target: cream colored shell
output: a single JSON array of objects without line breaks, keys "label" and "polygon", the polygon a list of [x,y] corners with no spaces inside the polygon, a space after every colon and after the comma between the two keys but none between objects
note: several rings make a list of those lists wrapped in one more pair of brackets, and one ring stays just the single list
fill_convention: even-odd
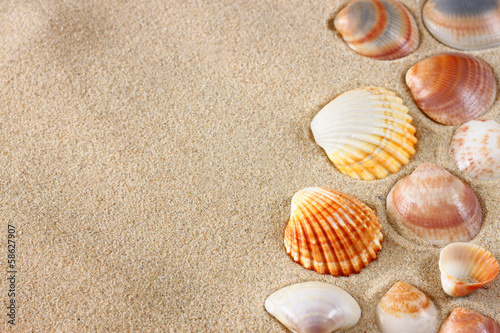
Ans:
[{"label": "cream colored shell", "polygon": [[325,151],[332,162],[339,171],[356,179],[370,180],[383,178],[390,174],[398,171],[401,167],[409,162],[409,157],[415,153],[414,147],[417,141],[415,135],[415,129],[411,124],[412,119],[408,114],[408,108],[403,105],[401,98],[397,97],[395,93],[383,88],[371,87],[364,87],[343,93],[325,106],[315,117],[311,123],[311,127],[315,140]]}]

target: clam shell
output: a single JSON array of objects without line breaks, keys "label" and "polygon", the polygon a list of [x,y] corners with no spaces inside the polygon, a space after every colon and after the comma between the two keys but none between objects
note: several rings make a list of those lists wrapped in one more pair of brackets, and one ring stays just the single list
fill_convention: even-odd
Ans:
[{"label": "clam shell", "polygon": [[337,14],[334,20],[334,26],[351,49],[360,54],[369,57],[381,60],[391,60],[401,58],[411,53],[418,47],[419,41],[419,35],[417,26],[413,17],[410,12],[397,1],[389,0],[353,0]]},{"label": "clam shell", "polygon": [[376,307],[376,322],[382,333],[433,333],[437,331],[438,325],[438,310],[430,299],[418,289],[404,282],[398,282],[382,297]]},{"label": "clam shell", "polygon": [[277,291],[268,297],[265,302],[265,306],[266,310],[280,321],[284,325],[293,332],[304,333],[327,333],[346,330],[355,325],[358,321],[361,314],[361,310],[359,306],[352,296],[345,291],[333,285],[320,282],[306,282],[291,285]]},{"label": "clam shell", "polygon": [[463,307],[459,307],[454,309],[448,318],[443,323],[438,333],[500,333],[500,326],[492,319],[472,310]]},{"label": "clam shell", "polygon": [[387,206],[389,217],[409,229],[417,235],[433,245],[444,246],[452,242],[472,240],[480,230],[482,222],[482,212],[480,204],[472,189],[459,179],[436,164],[430,163],[423,163],[412,174],[401,179],[391,190],[387,199]]},{"label": "clam shell", "polygon": [[496,81],[492,69],[486,62],[469,55],[454,53],[447,53],[430,57],[419,62],[409,69],[406,75],[406,82],[418,107],[431,118],[442,124],[449,125],[459,125],[467,121],[480,116],[490,109],[496,98]]},{"label": "clam shell", "polygon": [[431,34],[438,40],[444,44],[457,49],[464,50],[475,50],[489,48],[500,45],[500,0],[430,0],[424,5],[423,12],[423,20],[425,25]]},{"label": "clam shell", "polygon": [[454,243],[445,247],[441,250],[439,264],[441,272],[441,280],[444,291],[451,296],[463,296],[467,295],[490,282],[498,275],[499,269],[499,264],[490,252],[477,245],[466,243]]},{"label": "clam shell", "polygon": [[358,200],[350,196],[334,190],[323,188],[314,187],[301,190],[293,196],[291,206],[291,216],[285,232],[285,237],[284,241],[287,252],[297,262],[306,268],[314,270],[322,274],[326,273],[336,276],[343,275],[347,276],[353,273],[357,273],[371,262],[376,259],[377,253],[381,248],[382,234],[380,230],[381,226],[373,210]]},{"label": "clam shell", "polygon": [[414,135],[415,129],[411,124],[412,119],[408,114],[408,108],[402,104],[402,99],[397,97],[395,93],[382,88],[364,87],[343,93],[325,106],[314,118],[311,124],[311,128],[316,142],[324,149],[329,158],[339,171],[356,179],[370,180],[383,178],[390,174],[398,171],[401,167],[409,162],[409,157],[415,153],[414,147],[417,141]]},{"label": "clam shell", "polygon": [[500,124],[492,120],[472,120],[459,127],[454,134],[451,144],[451,150],[458,168],[466,173],[470,177],[482,180],[491,180],[500,178]]}]

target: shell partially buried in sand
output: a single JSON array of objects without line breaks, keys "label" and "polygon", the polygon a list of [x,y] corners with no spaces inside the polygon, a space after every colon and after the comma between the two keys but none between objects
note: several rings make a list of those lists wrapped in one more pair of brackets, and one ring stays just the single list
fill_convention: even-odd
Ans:
[{"label": "shell partially buried in sand", "polygon": [[391,190],[387,199],[387,208],[390,219],[401,224],[417,235],[433,245],[441,247],[453,242],[466,241],[472,240],[480,230],[482,223],[482,210],[479,202],[472,189],[459,179],[436,164],[430,163],[423,163],[412,174],[401,179]]},{"label": "shell partially buried in sand", "polygon": [[438,333],[500,333],[500,326],[492,319],[472,310],[463,307],[459,307],[454,309],[448,318],[443,323]]},{"label": "shell partially buried in sand", "polygon": [[380,230],[381,226],[373,210],[360,201],[350,196],[334,190],[316,187],[301,190],[293,196],[291,206],[291,216],[285,232],[285,237],[284,241],[287,252],[297,262],[306,268],[314,270],[322,274],[326,273],[336,276],[357,273],[377,257],[377,253],[381,248],[382,234]]},{"label": "shell partially buried in sand", "polygon": [[447,53],[430,57],[417,63],[409,69],[406,75],[406,82],[418,107],[433,120],[445,125],[460,125],[467,121],[478,117],[490,109],[496,98],[496,80],[490,66],[485,62],[472,56],[458,53]]},{"label": "shell partially buried in sand", "polygon": [[265,302],[265,308],[284,325],[293,332],[306,333],[328,333],[347,330],[358,322],[361,314],[361,310],[354,298],[345,291],[331,284],[320,282],[306,282],[291,285],[277,291],[268,297]]},{"label": "shell partially buried in sand", "polygon": [[444,44],[460,50],[475,50],[489,48],[500,45],[500,0],[428,0],[424,6],[422,16],[425,25],[431,34],[438,40]]},{"label": "shell partially buried in sand", "polygon": [[500,124],[492,120],[473,120],[464,124],[457,129],[453,137],[451,144],[451,150],[458,168],[469,176],[481,180],[492,180],[500,178]]},{"label": "shell partially buried in sand", "polygon": [[337,14],[334,20],[334,26],[351,49],[362,55],[380,60],[393,60],[406,56],[414,51],[418,47],[419,41],[419,33],[415,20],[412,15],[406,8],[396,1],[392,0],[353,0]]},{"label": "shell partially buried in sand", "polygon": [[417,142],[415,135],[415,129],[411,124],[412,119],[408,114],[408,108],[402,104],[402,99],[397,97],[395,93],[383,88],[373,87],[363,87],[343,93],[325,106],[314,118],[311,124],[311,128],[316,142],[324,149],[329,158],[339,171],[353,178],[367,180],[380,179],[398,171],[401,167],[409,162],[409,158],[415,153],[414,147]]},{"label": "shell partially buried in sand", "polygon": [[381,298],[376,307],[376,322],[382,333],[433,333],[437,331],[438,323],[438,311],[433,302],[424,294],[421,291],[405,282],[398,282]]},{"label": "shell partially buried in sand", "polygon": [[454,243],[447,246],[441,250],[439,262],[439,266],[441,273],[441,280],[443,289],[448,295],[457,297],[467,295],[489,283],[499,274],[499,264],[491,253],[479,246],[468,243]]}]

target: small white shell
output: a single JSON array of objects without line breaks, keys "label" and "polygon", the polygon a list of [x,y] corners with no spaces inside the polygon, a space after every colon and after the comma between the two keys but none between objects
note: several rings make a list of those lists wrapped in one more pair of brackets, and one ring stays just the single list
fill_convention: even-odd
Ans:
[{"label": "small white shell", "polygon": [[361,313],[361,309],[355,300],[345,291],[333,285],[320,282],[307,282],[290,285],[277,291],[268,297],[265,302],[265,306],[266,310],[280,321],[284,325],[293,332],[302,333],[328,333],[346,330],[355,325],[359,320]]},{"label": "small white shell", "polygon": [[444,291],[451,296],[464,296],[469,294],[490,282],[499,274],[499,264],[491,253],[479,246],[468,243],[454,243],[442,248],[440,255],[439,266],[441,273],[441,280]]},{"label": "small white shell", "polygon": [[378,326],[383,333],[433,333],[437,332],[438,326],[438,310],[430,299],[418,289],[404,282],[398,282],[383,296],[377,305],[376,310],[376,319]]},{"label": "small white shell", "polygon": [[367,180],[380,179],[398,171],[401,167],[409,162],[410,156],[414,154],[417,141],[415,135],[415,129],[411,124],[412,119],[408,114],[408,108],[403,105],[403,100],[387,89],[378,87],[363,87],[343,93],[325,106],[314,118],[311,124],[311,128],[316,142],[324,149],[329,158],[339,171],[353,178]]},{"label": "small white shell", "polygon": [[492,180],[500,178],[500,124],[492,120],[471,120],[458,128],[453,137],[451,144],[451,150],[458,168],[469,176],[481,180]]}]

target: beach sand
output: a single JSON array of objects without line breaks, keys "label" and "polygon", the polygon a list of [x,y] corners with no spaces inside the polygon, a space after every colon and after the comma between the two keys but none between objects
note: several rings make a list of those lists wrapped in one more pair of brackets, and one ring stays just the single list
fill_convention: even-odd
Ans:
[{"label": "beach sand", "polygon": [[[472,243],[483,246],[499,258],[500,181],[476,181],[458,170],[448,146],[456,127],[440,125],[424,115],[414,104],[403,77],[408,69],[418,61],[439,53],[454,51],[435,40],[423,26],[421,14],[422,1],[402,1],[416,18],[422,40],[416,52],[402,59],[385,62],[367,58],[352,52],[331,27],[331,19],[348,1],[277,0],[269,1],[105,1],[7,1],[0,2],[0,153],[0,207],[2,226],[4,277],[7,270],[7,223],[16,227],[16,326],[8,325],[5,307],[0,324],[0,331],[35,332],[286,332],[286,328],[264,310],[264,301],[272,292],[296,282],[323,281],[343,288],[355,298],[362,310],[360,322],[348,332],[378,332],[374,317],[376,303],[395,282],[406,281],[426,293],[440,310],[440,324],[456,306],[464,306],[500,321],[500,278],[465,298],[451,298],[441,289],[438,265],[439,249],[398,232],[386,216],[386,197],[393,185],[424,162],[435,162],[468,183],[478,196],[484,211],[483,227]],[[318,111],[340,93],[363,86],[380,86],[396,92],[409,108],[418,137],[417,152],[399,172],[377,181],[358,181],[339,173],[313,138],[309,124]],[[376,261],[349,278],[324,275],[305,269],[288,257],[282,241],[289,216],[291,196],[300,189],[312,186],[328,187],[354,196],[375,210],[381,222],[385,241]],[[500,53],[498,48],[469,52],[490,64],[499,80]],[[500,120],[500,98],[481,119]],[[3,277],[1,297],[7,305],[7,280]]]}]

